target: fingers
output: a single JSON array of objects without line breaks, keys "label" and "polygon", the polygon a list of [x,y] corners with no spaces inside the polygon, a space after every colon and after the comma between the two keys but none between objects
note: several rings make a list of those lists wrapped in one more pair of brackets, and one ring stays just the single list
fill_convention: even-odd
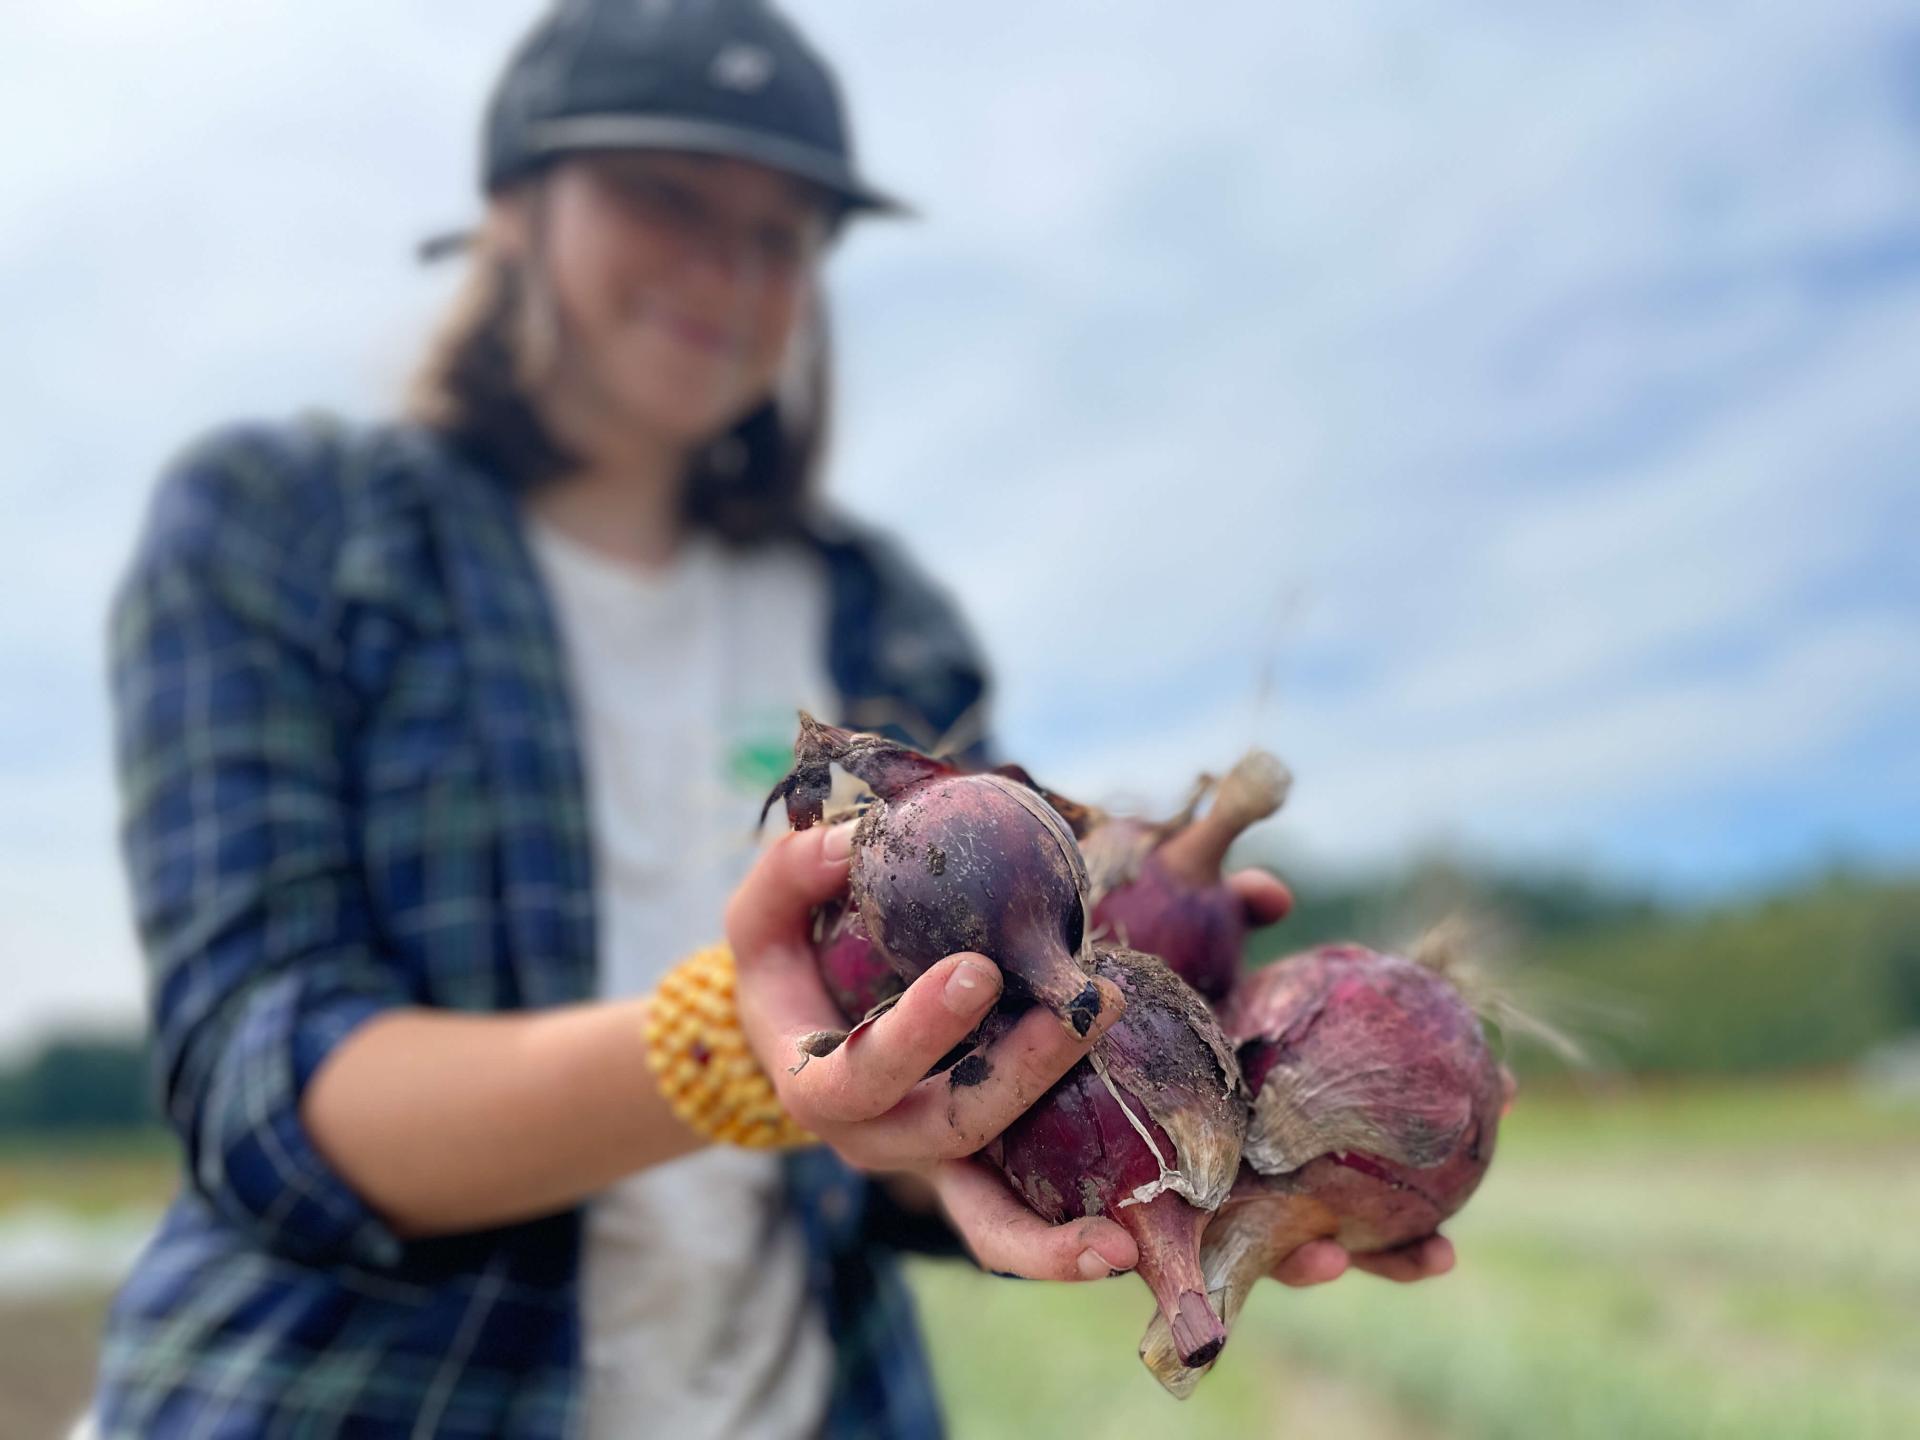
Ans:
[{"label": "fingers", "polygon": [[1451,1243],[1445,1236],[1433,1235],[1398,1248],[1369,1255],[1354,1255],[1352,1259],[1353,1266],[1394,1282],[1407,1283],[1443,1275],[1455,1267],[1456,1255]]},{"label": "fingers", "polygon": [[1336,1279],[1347,1270],[1350,1258],[1347,1251],[1334,1240],[1314,1240],[1289,1253],[1270,1273],[1273,1278],[1289,1286],[1300,1288],[1326,1283]]},{"label": "fingers", "polygon": [[980,955],[960,954],[943,959],[915,980],[893,1007],[830,1054],[810,1062],[783,1087],[783,1100],[800,1123],[812,1129],[873,1119],[893,1109],[924,1078],[935,1063],[974,1029],[1001,992],[1002,980],[996,965]]},{"label": "fingers", "polygon": [[1441,1235],[1432,1235],[1395,1249],[1367,1254],[1350,1254],[1334,1240],[1314,1240],[1293,1251],[1270,1272],[1273,1278],[1288,1286],[1303,1287],[1330,1282],[1346,1272],[1349,1266],[1396,1282],[1407,1283],[1444,1274],[1453,1268],[1456,1257],[1451,1242]]},{"label": "fingers", "polygon": [[1265,872],[1251,869],[1237,872],[1227,877],[1226,884],[1241,899],[1249,924],[1263,926],[1278,922],[1291,912],[1294,902],[1292,892],[1281,880]]},{"label": "fingers", "polygon": [[848,880],[852,822],[788,834],[765,849],[729,901],[725,919],[726,934],[739,966],[748,967],[771,952],[797,949],[805,959],[813,907],[844,891]]},{"label": "fingers", "polygon": [[1517,1079],[1510,1068],[1503,1064],[1499,1068],[1499,1076],[1502,1088],[1502,1101],[1500,1114],[1503,1119],[1511,1112],[1517,1093]]},{"label": "fingers", "polygon": [[950,1221],[979,1264],[992,1272],[1026,1278],[1068,1281],[1100,1279],[1134,1268],[1139,1252],[1130,1235],[1111,1219],[1093,1216],[1052,1226],[1031,1211],[999,1175],[976,1161],[958,1160],[940,1163],[931,1178]]},{"label": "fingers", "polygon": [[[801,1060],[800,1038],[815,1033],[845,1030],[846,1023],[810,962],[796,965],[772,958],[750,974],[743,967],[736,982],[736,1010],[745,1039],[789,1109],[806,1129],[813,1126],[788,1102],[789,1070]],[[808,1070],[819,1061],[809,1061]]]},{"label": "fingers", "polygon": [[1124,1009],[1124,998],[1112,983],[1100,978],[1101,1011],[1086,1037],[1075,1037],[1051,1013],[1037,1006],[1022,1015],[1011,1031],[952,1071],[922,1081],[887,1120],[890,1144],[906,1162],[911,1157],[959,1158],[974,1153],[998,1135],[1086,1054]]}]

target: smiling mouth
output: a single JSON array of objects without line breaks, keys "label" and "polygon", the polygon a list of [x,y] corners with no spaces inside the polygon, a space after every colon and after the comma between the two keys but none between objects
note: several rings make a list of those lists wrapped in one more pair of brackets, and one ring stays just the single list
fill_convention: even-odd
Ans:
[{"label": "smiling mouth", "polygon": [[738,347],[725,329],[682,317],[662,316],[659,321],[663,328],[679,342],[691,348],[717,356],[728,354]]}]

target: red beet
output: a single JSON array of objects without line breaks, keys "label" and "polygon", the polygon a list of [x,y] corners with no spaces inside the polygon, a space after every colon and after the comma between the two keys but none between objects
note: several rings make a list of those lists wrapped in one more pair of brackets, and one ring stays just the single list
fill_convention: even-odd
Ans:
[{"label": "red beet", "polygon": [[[1082,1216],[1107,1214],[1133,1234],[1140,1251],[1139,1272],[1154,1294],[1179,1360],[1194,1367],[1209,1362],[1226,1340],[1225,1326],[1209,1299],[1198,1256],[1201,1232],[1233,1182],[1246,1125],[1246,1109],[1234,1052],[1204,1002],[1151,955],[1102,948],[1094,951],[1093,972],[1117,984],[1128,1006],[1085,1059],[1007,1129],[986,1152],[1037,1213],[1054,1224]],[[953,1071],[955,1084],[978,1082],[985,1072],[964,1062]],[[983,1041],[1010,1022],[997,1016],[983,1031]]]},{"label": "red beet", "polygon": [[850,889],[870,938],[898,976],[909,982],[945,956],[964,950],[985,954],[999,964],[1011,987],[1045,1004],[1074,1034],[1086,1035],[1101,1010],[1100,993],[1085,970],[1087,877],[1084,863],[1069,827],[1034,790],[999,775],[964,775],[949,765],[882,738],[825,725],[802,713],[793,769],[767,800],[785,797],[793,828],[806,829],[821,818],[834,763],[865,782],[876,795],[855,830]]},{"label": "red beet", "polygon": [[[1356,1254],[1386,1249],[1430,1235],[1471,1196],[1490,1163],[1505,1091],[1500,1067],[1486,1044],[1480,1019],[1438,964],[1425,964],[1352,945],[1332,945],[1291,957],[1245,977],[1221,1010],[1222,1025],[1235,1042],[1253,1105],[1240,1178],[1204,1238],[1203,1263],[1210,1294],[1230,1327],[1255,1282],[1294,1249],[1314,1238],[1332,1237]],[[1156,1319],[1142,1343],[1142,1358],[1173,1394],[1189,1394],[1202,1371],[1180,1359],[1178,1340]]]},{"label": "red beet", "polygon": [[1082,842],[1092,885],[1094,934],[1155,955],[1211,1001],[1224,998],[1240,972],[1248,925],[1243,902],[1224,882],[1222,865],[1229,846],[1244,830],[1281,807],[1291,778],[1276,757],[1256,749],[1243,758],[1220,784],[1208,814],[1196,820],[1195,813],[1208,785],[1204,780],[1184,812],[1160,825],[1130,817],[1097,817],[1087,823]]}]

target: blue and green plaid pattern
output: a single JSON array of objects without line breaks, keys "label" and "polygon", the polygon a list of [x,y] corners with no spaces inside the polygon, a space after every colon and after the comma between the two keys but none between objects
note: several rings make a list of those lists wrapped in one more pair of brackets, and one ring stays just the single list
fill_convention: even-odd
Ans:
[{"label": "blue and green plaid pattern", "polygon": [[[126,856],[147,961],[160,1095],[185,1150],[181,1192],[114,1302],[103,1341],[97,1414],[107,1436],[567,1436],[579,1426],[578,1213],[451,1239],[402,1242],[329,1170],[297,1118],[302,1089],[334,1044],[367,1017],[403,1004],[495,1012],[583,1000],[594,992],[594,906],[580,762],[557,638],[510,492],[420,429],[398,425],[360,433],[312,424],[230,429],[200,444],[165,476],[112,616],[112,671]],[[944,1244],[822,1150],[789,1161],[791,1205],[810,1243],[812,1287],[836,1342],[838,1366],[827,1435],[937,1435],[938,1411],[893,1250]],[[976,711],[985,685],[971,645],[944,602],[887,545],[837,520],[817,530],[833,597],[827,660],[851,720],[893,720],[924,744]]]}]

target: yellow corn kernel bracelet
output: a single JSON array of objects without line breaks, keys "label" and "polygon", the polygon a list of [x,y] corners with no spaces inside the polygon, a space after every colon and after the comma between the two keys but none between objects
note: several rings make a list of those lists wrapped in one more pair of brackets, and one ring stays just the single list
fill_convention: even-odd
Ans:
[{"label": "yellow corn kernel bracelet", "polygon": [[735,958],[723,942],[692,953],[664,977],[648,1002],[644,1027],[648,1063],[676,1116],[692,1130],[717,1142],[753,1149],[789,1148],[813,1143],[816,1137],[801,1129],[781,1107],[774,1087],[745,1041],[735,1006]]}]

